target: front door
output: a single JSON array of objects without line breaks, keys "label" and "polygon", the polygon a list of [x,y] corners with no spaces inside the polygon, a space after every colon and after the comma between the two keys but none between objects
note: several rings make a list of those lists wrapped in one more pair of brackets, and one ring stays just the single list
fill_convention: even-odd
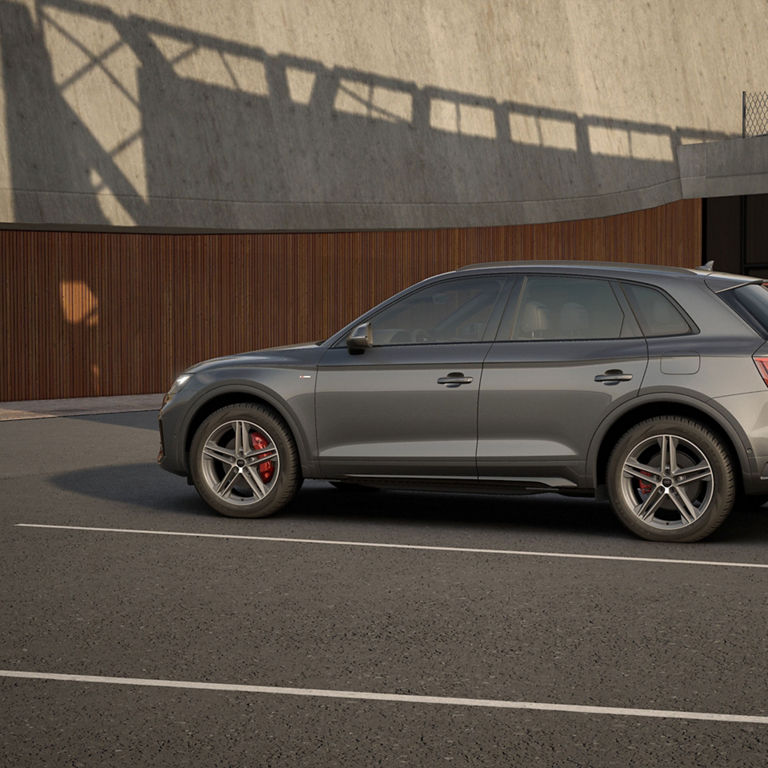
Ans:
[{"label": "front door", "polygon": [[325,477],[365,477],[476,478],[477,407],[483,360],[489,351],[508,283],[503,276],[448,278],[408,293],[370,317],[374,345],[360,354],[351,354],[344,343],[327,351],[318,366],[316,389],[316,415],[320,467]]}]

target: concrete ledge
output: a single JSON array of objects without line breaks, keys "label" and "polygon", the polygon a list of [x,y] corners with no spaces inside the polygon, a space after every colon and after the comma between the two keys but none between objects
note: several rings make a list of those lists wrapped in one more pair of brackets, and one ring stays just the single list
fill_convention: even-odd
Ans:
[{"label": "concrete ledge", "polygon": [[[475,202],[370,202],[230,201],[151,198],[146,215],[134,227],[127,222],[113,228],[126,231],[197,232],[341,231],[449,228],[543,223],[610,216],[659,206],[681,199],[680,181],[674,173],[673,178],[641,188],[590,195],[534,200],[506,200]],[[102,220],[83,220],[76,212],[78,207],[71,202],[72,196],[93,203],[98,197],[103,203],[106,198],[126,209],[132,206],[132,198],[122,196],[15,190],[15,197],[26,209],[37,211],[37,219],[24,221],[31,228],[44,225],[46,229],[92,228],[109,231]]]},{"label": "concrete ledge", "polygon": [[148,395],[79,398],[55,400],[10,401],[0,402],[0,421],[59,417],[106,413],[114,413],[138,411],[159,411],[162,403],[163,394],[150,394]]},{"label": "concrete ledge", "polygon": [[768,135],[746,139],[735,139],[680,146],[678,150],[682,192],[683,198],[717,197],[768,193]]}]

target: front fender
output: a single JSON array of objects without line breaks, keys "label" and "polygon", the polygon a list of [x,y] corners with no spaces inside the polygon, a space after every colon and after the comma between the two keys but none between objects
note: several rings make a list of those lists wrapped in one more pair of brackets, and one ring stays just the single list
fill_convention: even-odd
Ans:
[{"label": "front fender", "polygon": [[189,471],[188,452],[195,429],[218,404],[236,402],[241,396],[244,401],[257,400],[266,403],[284,419],[295,439],[303,472],[310,475],[316,454],[316,431],[314,425],[314,397],[315,371],[295,368],[264,368],[255,373],[253,369],[239,371],[231,369],[219,371],[206,371],[197,375],[196,388],[183,388],[169,405],[167,413],[161,413],[167,443],[176,447],[177,453],[173,464],[180,465],[185,473]]}]

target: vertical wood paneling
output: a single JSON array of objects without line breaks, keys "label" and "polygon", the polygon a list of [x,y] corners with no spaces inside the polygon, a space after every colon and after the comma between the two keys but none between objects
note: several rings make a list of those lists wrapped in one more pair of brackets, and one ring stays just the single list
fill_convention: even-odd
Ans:
[{"label": "vertical wood paneling", "polygon": [[0,231],[0,400],[163,392],[177,373],[193,362],[218,355],[326,337],[369,307],[419,279],[469,263],[500,260],[547,259],[588,259],[690,266],[701,263],[701,202],[688,200],[652,209],[603,219],[492,228],[379,232],[197,235]]}]

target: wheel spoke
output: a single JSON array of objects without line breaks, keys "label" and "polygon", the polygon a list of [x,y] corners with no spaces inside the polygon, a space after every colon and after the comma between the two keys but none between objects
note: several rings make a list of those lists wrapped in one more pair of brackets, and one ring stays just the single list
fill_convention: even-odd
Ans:
[{"label": "wheel spoke", "polygon": [[234,431],[235,443],[234,447],[235,455],[241,455],[242,451],[241,434],[241,426],[242,422],[236,421],[234,424]]},{"label": "wheel spoke", "polygon": [[235,451],[238,456],[242,456],[246,455],[249,449],[249,431],[247,423],[243,421],[237,421],[235,424]]},{"label": "wheel spoke", "polygon": [[688,468],[678,470],[675,474],[674,479],[676,487],[698,480],[712,480],[712,470],[707,462],[700,462],[700,463]]},{"label": "wheel spoke", "polygon": [[229,495],[239,475],[238,468],[233,465],[228,470],[216,488],[216,493],[225,498]]},{"label": "wheel spoke", "polygon": [[667,455],[669,470],[670,473],[674,473],[678,470],[677,457],[677,439],[669,434],[666,438],[668,444]]},{"label": "wheel spoke", "polygon": [[214,443],[210,442],[203,447],[203,455],[214,460],[230,465],[234,464],[235,460],[235,456],[234,451],[220,446]]},{"label": "wheel spoke", "polygon": [[257,472],[250,466],[246,466],[243,470],[243,476],[253,492],[256,499],[259,500],[266,495],[267,491]]},{"label": "wheel spoke", "polygon": [[694,522],[701,515],[701,510],[697,509],[690,500],[684,489],[676,488],[670,492],[670,497],[679,511],[685,522],[689,524]]},{"label": "wheel spoke", "polygon": [[655,468],[637,461],[629,457],[625,462],[623,468],[623,473],[628,476],[636,477],[644,481],[655,480],[656,482],[660,478],[659,471]]},{"label": "wheel spoke", "polygon": [[259,451],[253,452],[246,457],[246,466],[252,466],[267,461],[273,461],[278,459],[278,452],[273,446]]},{"label": "wheel spoke", "polygon": [[641,520],[646,521],[653,517],[656,509],[664,498],[665,495],[661,487],[656,486],[648,495],[642,503],[635,508],[634,512]]},{"label": "wheel spoke", "polygon": [[660,463],[660,470],[662,474],[668,465],[669,458],[668,454],[669,444],[668,440],[668,436],[664,435],[658,437],[658,442],[661,450]]}]

